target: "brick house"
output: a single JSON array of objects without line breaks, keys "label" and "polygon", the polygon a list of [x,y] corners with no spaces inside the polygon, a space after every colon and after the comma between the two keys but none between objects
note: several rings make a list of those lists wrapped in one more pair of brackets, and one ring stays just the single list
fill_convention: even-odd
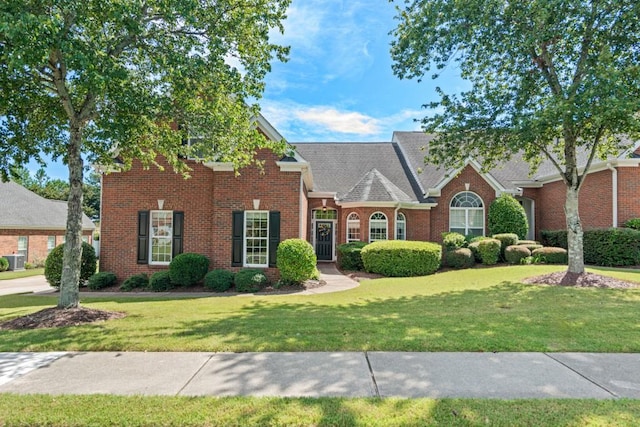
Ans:
[{"label": "brick house", "polygon": [[[43,262],[50,251],[58,245],[64,242],[66,229],[67,211],[67,202],[46,199],[13,182],[0,183],[0,256],[15,254],[23,254],[26,262],[37,264]],[[83,224],[82,229],[83,239],[91,244],[92,234],[95,227],[89,218],[83,214]]]},{"label": "brick house", "polygon": [[[130,171],[105,174],[102,181],[101,270],[114,272],[122,279],[139,272],[151,273],[165,269],[174,255],[183,252],[198,252],[211,259],[211,268],[230,268],[253,267],[266,269],[268,274],[275,278],[275,251],[279,241],[290,238],[304,238],[312,244],[320,261],[335,261],[337,245],[351,241],[371,241],[389,239],[440,241],[442,232],[451,230],[474,235],[486,235],[487,211],[492,201],[502,193],[512,194],[522,203],[530,222],[530,238],[537,238],[541,229],[564,229],[564,185],[550,165],[544,163],[535,175],[529,177],[529,165],[518,157],[491,171],[482,172],[480,164],[471,159],[461,170],[449,171],[424,164],[424,149],[433,137],[420,132],[395,132],[390,143],[301,143],[295,146],[295,156],[279,158],[267,150],[258,153],[258,157],[265,161],[263,173],[254,168],[245,168],[236,176],[230,164],[187,161],[193,170],[190,179],[184,180],[180,175],[155,169],[145,170],[136,163]],[[640,185],[640,158],[631,151],[606,161],[595,162],[581,192],[580,209],[584,228],[617,226],[632,217],[640,217],[640,202],[635,196]],[[258,128],[268,138],[279,141],[282,137],[264,118],[259,117]]]}]

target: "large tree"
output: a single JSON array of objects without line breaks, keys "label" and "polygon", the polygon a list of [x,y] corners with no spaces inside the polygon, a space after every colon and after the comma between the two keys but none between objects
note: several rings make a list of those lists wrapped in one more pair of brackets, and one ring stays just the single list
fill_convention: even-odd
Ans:
[{"label": "large tree", "polygon": [[[424,130],[437,133],[438,137],[430,146],[426,160],[443,165],[458,167],[470,156],[479,157],[488,169],[516,153],[522,153],[535,170],[543,159],[550,161],[557,169],[566,186],[565,211],[569,245],[569,273],[584,273],[583,250],[583,233],[578,208],[578,195],[594,158],[615,154],[629,144],[627,137],[636,137],[639,129],[640,94],[640,3],[636,0],[539,0],[519,1],[497,0],[407,0],[398,11],[399,24],[393,32],[392,52],[394,73],[401,78],[422,78],[433,68],[435,79],[444,67],[458,67],[462,77],[471,83],[471,89],[459,94],[449,94],[438,88],[440,101],[428,104],[436,111],[422,120]],[[587,153],[585,165],[579,163],[580,152]]]},{"label": "large tree", "polygon": [[[270,31],[283,29],[281,23],[290,0],[3,0],[0,4],[0,172],[6,180],[12,169],[34,158],[42,164],[41,152],[63,160],[69,171],[68,215],[59,308],[76,307],[79,301],[78,285],[80,269],[83,166],[85,161],[110,166],[115,157],[127,167],[137,158],[147,167],[157,163],[157,156],[162,155],[176,172],[187,172],[183,157],[197,155],[205,159],[232,162],[237,168],[252,163],[255,150],[266,145],[266,140],[257,132],[253,121],[258,107],[249,105],[262,95],[264,78],[273,59],[286,60],[287,49],[269,42]],[[192,145],[182,144],[191,136],[198,142]]]}]

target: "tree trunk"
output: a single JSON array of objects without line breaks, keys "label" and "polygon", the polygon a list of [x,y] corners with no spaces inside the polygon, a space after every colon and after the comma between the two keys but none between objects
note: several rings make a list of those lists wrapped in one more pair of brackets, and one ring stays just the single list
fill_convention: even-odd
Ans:
[{"label": "tree trunk", "polygon": [[567,229],[568,249],[568,272],[580,274],[584,273],[583,238],[583,231],[579,215],[579,207],[578,200],[579,188],[573,188],[576,187],[572,185],[566,187],[566,196],[564,209],[565,213]]},{"label": "tree trunk", "polygon": [[70,193],[67,205],[68,209],[66,235],[66,242],[64,247],[63,268],[62,272],[58,308],[73,308],[79,306],[79,285],[81,265],[82,245],[82,212],[83,193],[82,189],[83,177],[83,160],[81,156],[82,128],[76,125],[72,125],[70,131],[70,140],[67,150],[67,160],[69,172]]}]

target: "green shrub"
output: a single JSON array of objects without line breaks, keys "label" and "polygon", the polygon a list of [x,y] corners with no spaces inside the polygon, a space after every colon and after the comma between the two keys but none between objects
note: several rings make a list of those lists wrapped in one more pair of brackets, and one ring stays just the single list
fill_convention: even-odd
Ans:
[{"label": "green shrub", "polygon": [[532,240],[521,240],[519,239],[517,244],[520,245],[538,245],[542,246],[539,242]]},{"label": "green shrub", "polygon": [[604,266],[621,266],[636,265],[640,264],[640,231],[629,228],[610,228],[606,229],[598,229],[588,230],[584,232],[584,261],[588,264]]},{"label": "green shrub", "polygon": [[206,274],[204,280],[204,285],[206,289],[211,290],[217,292],[224,292],[230,289],[233,284],[234,280],[234,273],[228,270],[220,269],[216,269]]},{"label": "green shrub", "polygon": [[98,272],[93,275],[88,279],[87,283],[87,287],[92,290],[97,290],[112,286],[117,283],[117,278],[115,274],[110,272]]},{"label": "green shrub", "polygon": [[525,239],[529,228],[528,222],[524,208],[520,204],[513,196],[507,194],[503,194],[493,201],[489,207],[488,218],[488,225],[489,233],[493,235],[499,234],[510,233],[516,234],[518,238]]},{"label": "green shrub", "polygon": [[516,245],[518,242],[518,235],[514,233],[504,233],[500,234],[496,234],[491,237],[501,242],[500,254],[501,259],[504,260],[505,258],[504,254],[507,247],[512,245]]},{"label": "green shrub", "polygon": [[568,260],[567,250],[563,248],[553,247],[544,247],[532,251],[532,255],[533,259],[542,257],[545,263],[552,264],[567,264]]},{"label": "green shrub", "polygon": [[[59,288],[62,274],[64,250],[64,244],[61,244],[53,249],[49,254],[45,262],[45,278],[50,285],[55,288]],[[82,251],[80,273],[80,285],[82,285],[96,272],[97,260],[94,248],[88,243],[82,242]]]},{"label": "green shrub", "polygon": [[464,247],[466,245],[466,241],[465,236],[459,233],[455,232],[447,232],[443,233],[442,232],[443,248],[445,251],[449,251]]},{"label": "green shrub", "polygon": [[531,256],[531,252],[526,246],[522,245],[510,245],[505,250],[505,259],[507,263],[512,264],[522,264],[521,260]]},{"label": "green shrub", "polygon": [[337,259],[338,267],[343,270],[358,271],[364,270],[361,254],[361,250],[369,243],[366,242],[349,242],[351,243],[342,244],[337,247],[337,251],[338,255]]},{"label": "green shrub", "polygon": [[567,230],[543,230],[540,232],[541,236],[541,244],[546,247],[560,247],[568,250]]},{"label": "green shrub", "polygon": [[474,256],[475,261],[479,263],[482,262],[479,251],[479,245],[480,241],[477,241],[469,243],[468,244],[467,248],[471,251]]},{"label": "green shrub", "polygon": [[280,273],[281,281],[285,283],[294,284],[300,283],[311,278],[315,272],[317,261],[314,249],[310,243],[302,239],[292,238],[280,242],[277,248],[276,263]]},{"label": "green shrub", "polygon": [[236,273],[234,278],[235,286],[237,292],[255,292],[268,285],[268,279],[262,270],[254,269],[242,269]]},{"label": "green shrub", "polygon": [[3,257],[0,257],[0,272],[3,272],[9,269],[9,263],[7,259]]},{"label": "green shrub", "polygon": [[628,220],[624,223],[624,227],[631,228],[631,229],[640,230],[640,218],[633,218]]},{"label": "green shrub", "polygon": [[542,246],[544,245],[536,244],[524,244],[520,242],[518,242],[517,246],[521,246],[526,248],[530,251],[544,247]]},{"label": "green shrub", "polygon": [[472,243],[479,242],[479,241],[491,239],[491,237],[483,236],[475,236],[469,235],[465,237],[468,243]]},{"label": "green shrub", "polygon": [[481,261],[485,265],[493,265],[497,263],[500,257],[501,243],[498,239],[488,239],[478,242],[478,251]]},{"label": "green shrub", "polygon": [[175,284],[171,281],[170,274],[169,270],[164,270],[153,273],[149,279],[148,288],[152,291],[157,292],[161,292],[168,291],[175,288]]},{"label": "green shrub", "polygon": [[203,255],[195,253],[182,253],[173,258],[169,266],[169,273],[171,282],[177,285],[185,287],[191,286],[201,281],[208,272],[209,264],[209,259]]},{"label": "green shrub", "polygon": [[361,253],[364,266],[366,271],[392,277],[401,277],[426,275],[434,273],[440,267],[442,255],[442,247],[436,243],[412,241],[405,241],[392,240],[388,241],[377,241],[366,246]]},{"label": "green shrub", "polygon": [[133,275],[128,278],[124,281],[120,287],[120,291],[131,291],[135,289],[146,289],[149,284],[149,279],[146,273],[140,273],[139,274]]},{"label": "green shrub", "polygon": [[446,252],[446,265],[456,269],[467,268],[471,268],[475,263],[475,256],[469,248],[460,248],[452,250]]}]

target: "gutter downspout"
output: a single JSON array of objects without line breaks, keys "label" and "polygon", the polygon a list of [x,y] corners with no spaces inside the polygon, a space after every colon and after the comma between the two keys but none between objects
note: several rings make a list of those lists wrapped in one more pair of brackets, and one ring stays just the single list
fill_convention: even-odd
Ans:
[{"label": "gutter downspout", "polygon": [[394,240],[397,240],[397,231],[398,229],[397,224],[397,220],[398,214],[400,207],[400,203],[398,203],[398,204],[394,211]]},{"label": "gutter downspout", "polygon": [[607,163],[607,168],[612,171],[612,212],[613,218],[612,227],[618,227],[618,177],[617,168],[613,167],[611,163]]}]

